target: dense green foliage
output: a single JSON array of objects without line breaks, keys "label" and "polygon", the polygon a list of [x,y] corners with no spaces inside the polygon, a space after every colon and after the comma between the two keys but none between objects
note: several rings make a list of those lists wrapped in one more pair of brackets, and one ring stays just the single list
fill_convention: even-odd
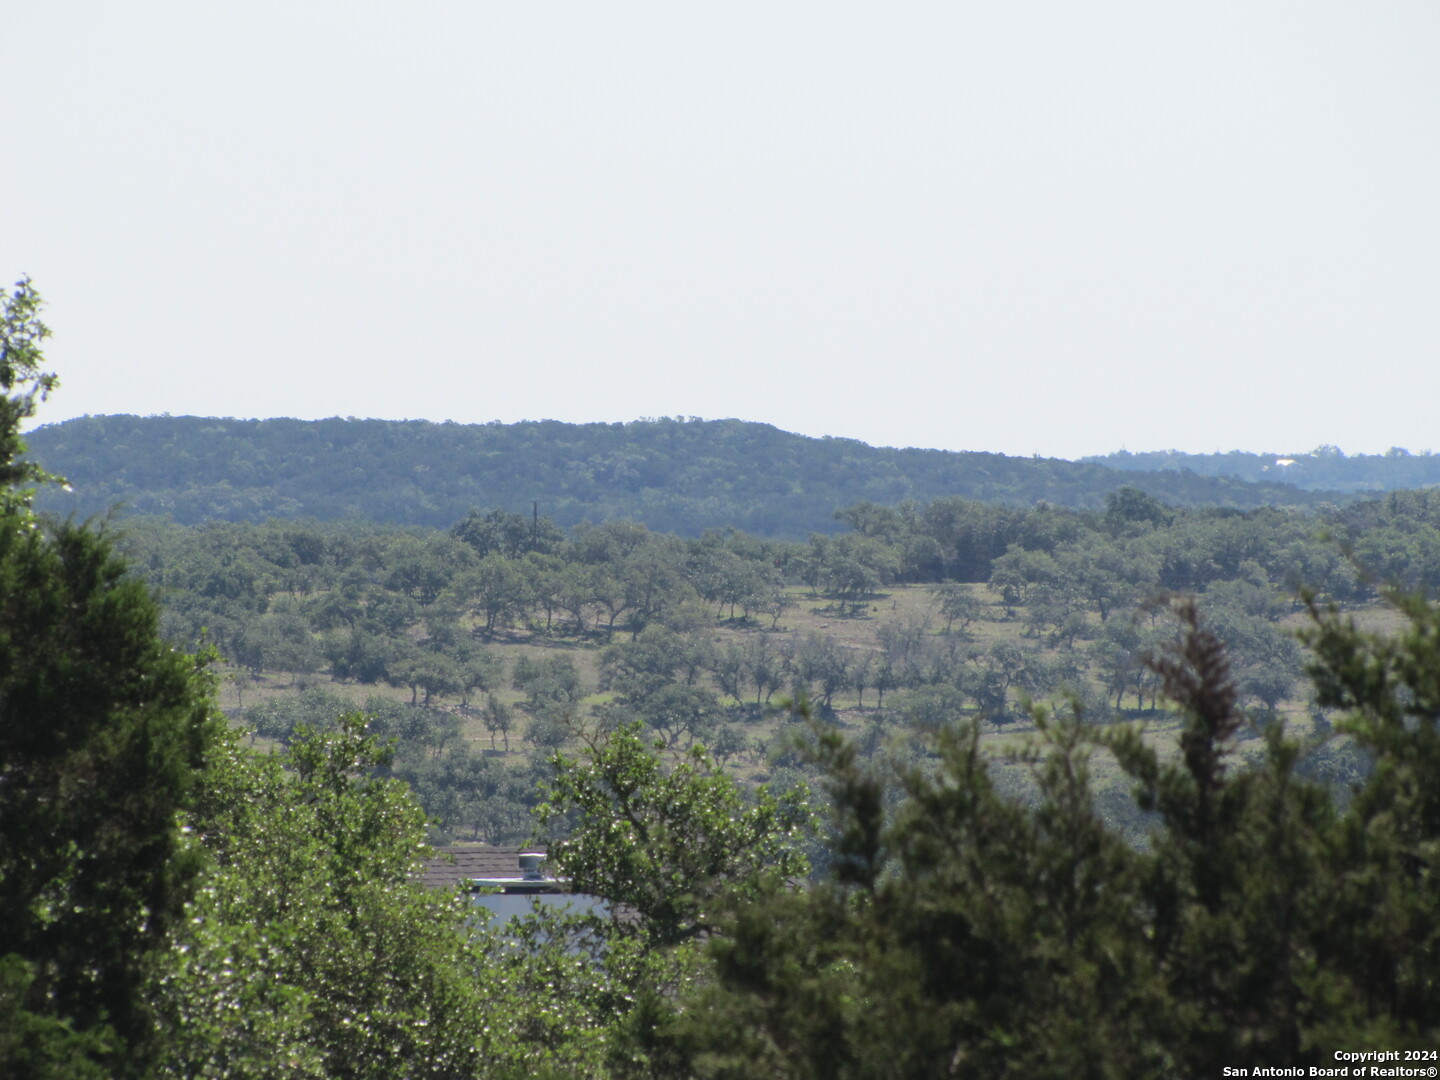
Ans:
[{"label": "dense green foliage", "polygon": [[712,528],[734,527],[764,537],[795,539],[832,529],[834,508],[866,500],[884,504],[958,497],[1025,506],[1041,502],[1099,510],[1107,494],[1128,481],[1176,505],[1316,505],[1322,497],[1284,484],[1243,482],[1178,473],[1121,474],[1099,465],[986,453],[872,447],[850,439],[812,439],[753,422],[660,419],[621,424],[566,424],[552,421],[475,425],[343,419],[321,421],[99,416],[39,428],[30,439],[38,456],[70,477],[75,494],[46,496],[45,508],[84,515],[107,512],[116,503],[138,513],[169,516],[182,523],[310,518],[448,527],[474,506],[499,506],[515,512],[530,511],[533,501],[560,526],[628,518],[656,530],[694,536]]},{"label": "dense green foliage", "polygon": [[40,372],[38,297],[23,280],[5,300],[0,348],[0,541],[0,905],[0,1074],[49,1076],[144,1076],[160,1050],[144,988],[169,955],[169,941],[201,869],[198,854],[177,828],[177,815],[191,805],[218,730],[202,663],[168,648],[157,634],[158,610],[144,586],[130,577],[105,536],[80,527],[46,524],[28,511],[29,491],[15,486],[47,479],[43,471],[15,464],[14,455],[23,449],[17,427],[55,380]]},{"label": "dense green foliage", "polygon": [[103,536],[67,526],[49,530],[19,516],[0,518],[0,817],[6,838],[0,861],[0,954],[20,981],[6,989],[26,1012],[55,1019],[100,1048],[109,1075],[139,1074],[151,1052],[153,1021],[140,991],[166,946],[199,869],[197,854],[176,830],[176,815],[192,801],[214,732],[206,679],[191,658],[167,648],[157,635],[157,608],[140,583],[128,577]]},{"label": "dense green foliage", "polygon": [[[1186,719],[1178,758],[1165,760],[1130,727],[1101,731],[1069,719],[1039,715],[1041,737],[1027,752],[1040,798],[1026,807],[997,793],[971,724],[948,728],[939,734],[940,761],[930,770],[864,765],[837,734],[822,731],[816,750],[835,804],[832,872],[815,888],[737,906],[711,949],[716,978],[671,1031],[689,1053],[689,1075],[810,1077],[1215,1076],[1227,1066],[1333,1066],[1335,1050],[1433,1050],[1439,1033],[1436,871],[1440,832],[1432,778],[1440,764],[1440,618],[1428,604],[1404,601],[1410,627],[1394,639],[1364,634],[1332,613],[1317,617],[1315,680],[1325,703],[1346,710],[1340,726],[1363,747],[1376,766],[1344,813],[1337,810],[1329,791],[1295,773],[1308,748],[1272,727],[1261,762],[1241,767],[1233,752],[1243,724],[1223,649],[1186,603],[1179,608],[1183,630],[1153,665]],[[1144,850],[1124,844],[1095,814],[1088,764],[1102,750],[1116,754],[1158,822]]]},{"label": "dense green foliage", "polygon": [[602,962],[569,948],[590,930],[542,918],[499,935],[488,932],[465,896],[428,891],[411,879],[424,847],[424,818],[402,783],[375,775],[390,755],[359,715],[341,716],[328,734],[301,732],[284,756],[254,755],[229,741],[208,773],[204,799],[190,820],[213,863],[185,927],[174,939],[174,962],[151,989],[164,1026],[161,1076],[368,1078],[525,1076],[543,1061],[582,1071],[594,1067],[607,1049],[601,1022],[613,1012],[611,982],[629,971],[620,955]]},{"label": "dense green foliage", "polygon": [[33,416],[38,402],[42,402],[59,384],[56,375],[42,370],[43,356],[40,345],[51,333],[40,317],[41,300],[26,277],[9,292],[0,290],[0,510],[7,513],[27,507],[35,494],[34,487],[25,486],[57,479],[33,462],[23,459],[27,446],[20,434],[21,424]]},{"label": "dense green foliage", "polygon": [[450,1076],[472,1074],[483,1052],[477,963],[469,960],[465,936],[457,932],[463,917],[447,898],[427,895],[406,881],[424,842],[421,816],[400,785],[368,777],[384,757],[359,718],[345,718],[329,736],[300,737],[285,757],[253,756],[231,744],[208,773],[204,800],[189,820],[214,863],[185,929],[175,936],[181,963],[163,976],[155,995],[167,1023],[162,1075],[243,1077],[275,1075],[329,1077]]},{"label": "dense green foliage", "polygon": [[793,841],[809,824],[809,811],[799,791],[776,798],[764,784],[749,797],[698,746],[667,766],[643,740],[639,726],[632,723],[591,742],[580,763],[561,757],[539,819],[542,825],[565,825],[550,850],[558,870],[581,891],[603,896],[632,908],[638,919],[630,926],[658,946],[673,946],[711,935],[718,929],[716,905],[727,899],[764,895],[803,879],[809,867]]}]

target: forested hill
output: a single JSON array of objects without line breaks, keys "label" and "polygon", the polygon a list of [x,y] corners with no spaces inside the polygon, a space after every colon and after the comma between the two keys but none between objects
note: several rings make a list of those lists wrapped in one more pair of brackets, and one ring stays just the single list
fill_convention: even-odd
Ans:
[{"label": "forested hill", "polygon": [[1199,475],[1254,481],[1282,481],[1308,491],[1367,493],[1440,486],[1440,456],[1428,450],[1418,454],[1396,447],[1383,454],[1347,455],[1336,446],[1325,445],[1308,452],[1284,454],[1234,451],[1210,454],[1190,454],[1172,450],[1137,453],[1122,451],[1103,456],[1086,457],[1082,461],[1124,471],[1169,472],[1189,471]]},{"label": "forested hill", "polygon": [[791,539],[841,529],[833,511],[866,500],[887,504],[952,496],[1024,506],[1044,500],[1060,506],[1099,509],[1113,490],[1128,483],[1173,505],[1312,505],[1325,497],[1295,487],[1178,472],[1122,473],[1098,464],[973,452],[879,448],[848,439],[804,437],[761,423],[667,419],[610,424],[570,424],[552,421],[466,425],[422,421],[234,419],[116,415],[87,417],[38,428],[27,436],[33,457],[69,479],[75,492],[46,494],[41,508],[85,517],[122,505],[128,512],[166,515],[183,524],[212,520],[254,521],[269,518],[361,519],[445,528],[478,506],[528,512],[533,500],[559,526],[624,518],[686,536],[729,525],[760,536]]}]

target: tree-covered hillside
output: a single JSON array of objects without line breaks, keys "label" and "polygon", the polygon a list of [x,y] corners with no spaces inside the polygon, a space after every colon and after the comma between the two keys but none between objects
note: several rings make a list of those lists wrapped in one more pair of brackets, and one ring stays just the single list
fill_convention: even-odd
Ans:
[{"label": "tree-covered hillside", "polygon": [[1308,491],[1367,493],[1440,486],[1440,456],[1428,450],[1417,454],[1395,446],[1382,455],[1348,455],[1334,445],[1325,445],[1304,453],[1253,453],[1234,450],[1224,453],[1190,454],[1172,450],[1135,453],[1124,451],[1081,459],[1085,462],[1128,472],[1188,472],[1207,477],[1220,477],[1259,482],[1282,481]]},{"label": "tree-covered hillside", "polygon": [[498,506],[523,513],[534,501],[559,526],[628,518],[660,531],[696,536],[708,528],[732,527],[770,538],[799,539],[814,531],[838,532],[834,510],[866,500],[887,505],[952,496],[1027,507],[1041,501],[1079,509],[1101,509],[1107,495],[1127,482],[1171,504],[1248,508],[1267,505],[1315,505],[1324,497],[1289,486],[1167,472],[1137,477],[1098,465],[974,452],[878,448],[848,439],[814,439],[749,422],[659,419],[620,424],[568,424],[552,421],[475,425],[367,420],[240,420],[185,417],[92,416],[40,428],[28,436],[34,456],[71,481],[74,493],[47,492],[41,509],[87,516],[122,505],[129,511],[168,516],[183,524],[211,520],[258,521],[270,518],[363,519],[384,523],[447,527],[473,508]]}]

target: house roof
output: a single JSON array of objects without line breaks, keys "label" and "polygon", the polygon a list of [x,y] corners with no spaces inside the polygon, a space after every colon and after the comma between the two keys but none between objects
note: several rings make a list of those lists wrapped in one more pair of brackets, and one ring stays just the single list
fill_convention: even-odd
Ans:
[{"label": "house roof", "polygon": [[[487,879],[492,882],[498,879],[514,880],[518,885],[525,880],[519,862],[520,854],[534,852],[536,848],[504,847],[452,847],[435,849],[434,855],[425,863],[417,877],[423,885],[438,890],[469,886],[474,879]],[[609,905],[610,917],[617,922],[634,926],[642,922],[639,911],[626,904]],[[577,895],[562,887],[550,895],[557,900]]]},{"label": "house roof", "polygon": [[519,855],[534,848],[458,848],[437,848],[433,857],[427,861],[418,877],[422,884],[434,889],[449,889],[466,885],[473,879],[507,879],[522,880],[524,876],[519,864]]}]

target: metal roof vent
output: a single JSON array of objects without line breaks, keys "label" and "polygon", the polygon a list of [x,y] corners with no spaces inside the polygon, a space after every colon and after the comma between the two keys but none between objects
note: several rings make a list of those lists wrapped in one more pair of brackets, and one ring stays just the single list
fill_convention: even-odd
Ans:
[{"label": "metal roof vent", "polygon": [[529,881],[546,880],[542,868],[547,858],[546,853],[534,852],[526,852],[519,855],[518,860],[523,879]]}]

